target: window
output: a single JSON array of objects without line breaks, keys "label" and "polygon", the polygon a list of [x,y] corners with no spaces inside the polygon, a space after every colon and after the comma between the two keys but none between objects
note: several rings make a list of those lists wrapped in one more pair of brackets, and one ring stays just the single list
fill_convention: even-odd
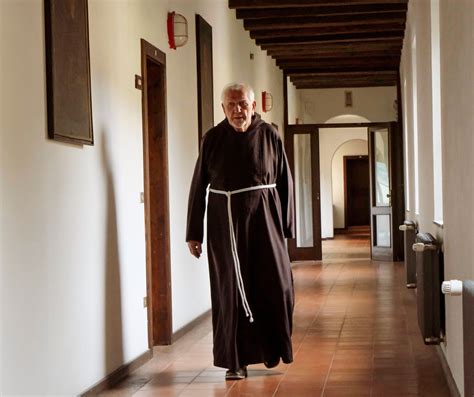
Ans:
[{"label": "window", "polygon": [[442,148],[441,125],[441,106],[440,83],[440,41],[439,18],[439,0],[431,0],[431,57],[432,79],[432,118],[433,140],[433,158],[434,214],[434,221],[439,224],[443,224],[443,204],[442,181]]},{"label": "window", "polygon": [[417,70],[416,47],[416,36],[414,36],[412,43],[412,96],[413,104],[412,108],[413,114],[413,147],[414,153],[413,157],[414,165],[414,191],[415,195],[414,202],[414,209],[416,214],[419,215],[419,166],[418,143],[418,124],[417,101]]},{"label": "window", "polygon": [[405,199],[406,207],[406,211],[410,211],[410,167],[409,156],[408,133],[408,122],[407,111],[408,107],[407,106],[407,82],[405,77],[403,83],[403,106],[404,128],[404,135],[405,169],[405,191],[406,195]]}]

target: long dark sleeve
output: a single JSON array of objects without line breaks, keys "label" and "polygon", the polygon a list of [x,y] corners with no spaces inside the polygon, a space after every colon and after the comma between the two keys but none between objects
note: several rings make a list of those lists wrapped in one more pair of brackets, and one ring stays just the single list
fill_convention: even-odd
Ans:
[{"label": "long dark sleeve", "polygon": [[293,181],[287,158],[285,153],[281,139],[278,139],[279,159],[277,181],[277,186],[282,208],[282,216],[284,236],[287,238],[294,238],[295,234],[295,217]]},{"label": "long dark sleeve", "polygon": [[205,160],[205,139],[204,139],[197,162],[196,163],[189,194],[187,218],[187,222],[186,241],[196,241],[203,242],[203,222],[206,206],[206,190],[209,183],[208,175]]}]

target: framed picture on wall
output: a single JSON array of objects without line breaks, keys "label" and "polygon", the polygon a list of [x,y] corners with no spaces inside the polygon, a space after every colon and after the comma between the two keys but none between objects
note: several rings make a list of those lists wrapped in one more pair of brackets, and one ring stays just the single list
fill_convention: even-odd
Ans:
[{"label": "framed picture on wall", "polygon": [[46,58],[47,102],[48,138],[76,144],[94,145],[93,135],[92,114],[88,22],[88,5],[87,0],[44,0]]}]

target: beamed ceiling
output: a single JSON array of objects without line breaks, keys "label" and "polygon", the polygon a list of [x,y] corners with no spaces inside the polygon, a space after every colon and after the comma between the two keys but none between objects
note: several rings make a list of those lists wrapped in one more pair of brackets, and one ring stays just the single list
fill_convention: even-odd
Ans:
[{"label": "beamed ceiling", "polygon": [[396,85],[406,21],[407,0],[229,0],[229,8],[236,10],[236,17],[243,20],[244,27],[259,46],[275,59],[277,64],[297,88],[323,88],[389,86]]}]

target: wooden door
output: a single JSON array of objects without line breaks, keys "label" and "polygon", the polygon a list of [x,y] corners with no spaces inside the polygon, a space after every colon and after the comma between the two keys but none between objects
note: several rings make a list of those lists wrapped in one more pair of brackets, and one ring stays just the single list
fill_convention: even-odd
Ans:
[{"label": "wooden door", "polygon": [[390,124],[385,124],[368,128],[369,139],[370,172],[371,226],[371,255],[373,260],[393,260],[393,254],[394,220],[392,214],[392,165]]},{"label": "wooden door", "polygon": [[368,156],[344,156],[345,201],[345,227],[370,225],[370,190],[369,161]]},{"label": "wooden door", "polygon": [[296,238],[288,240],[288,248],[291,261],[306,260],[322,260],[321,233],[320,196],[319,144],[319,128],[309,125],[288,125],[285,135],[285,147],[294,181],[294,187],[296,215]]},{"label": "wooden door", "polygon": [[199,145],[200,148],[202,138],[205,133],[214,126],[214,113],[213,90],[213,67],[212,58],[213,54],[212,43],[212,27],[201,15],[196,14],[195,19],[196,41],[197,69],[197,74],[198,114],[198,123]]},{"label": "wooden door", "polygon": [[169,226],[168,169],[168,162],[166,108],[166,55],[151,44],[142,39],[141,44],[142,76],[143,81],[142,86],[143,145],[144,155],[144,190],[147,278],[147,290],[148,328],[149,346],[171,344],[172,330],[171,285]]}]

